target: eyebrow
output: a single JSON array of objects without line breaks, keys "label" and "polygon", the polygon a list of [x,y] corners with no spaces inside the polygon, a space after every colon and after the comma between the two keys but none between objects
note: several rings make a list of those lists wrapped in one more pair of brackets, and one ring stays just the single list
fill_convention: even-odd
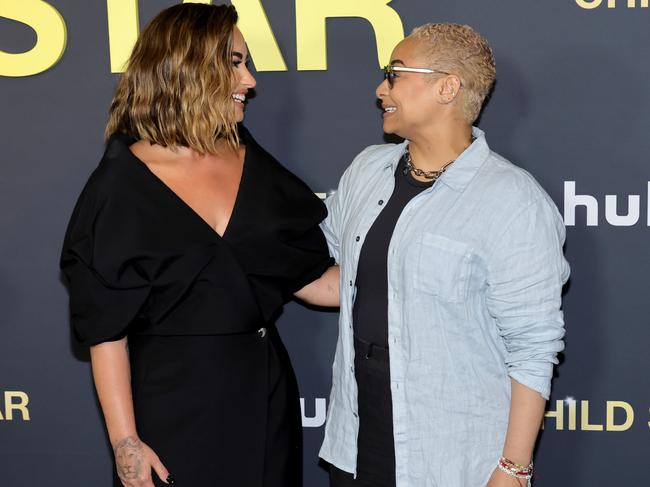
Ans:
[{"label": "eyebrow", "polygon": [[401,65],[405,65],[406,64],[402,61],[398,59],[397,59],[390,61],[390,65],[401,64]]},{"label": "eyebrow", "polygon": [[237,51],[233,51],[232,54],[233,56],[238,57],[240,61],[244,61],[248,62],[248,56],[245,57],[242,53]]}]

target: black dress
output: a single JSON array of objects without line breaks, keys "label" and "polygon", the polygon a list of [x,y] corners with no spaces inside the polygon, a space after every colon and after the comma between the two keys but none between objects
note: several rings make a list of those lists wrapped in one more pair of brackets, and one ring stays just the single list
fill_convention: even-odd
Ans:
[{"label": "black dress", "polygon": [[293,293],[322,274],[332,262],[318,224],[326,215],[326,208],[307,186],[266,153],[242,127],[240,135],[246,150],[242,178],[230,222],[221,237],[138,159],[128,147],[136,141],[123,135],[110,138],[104,157],[84,188],[71,217],[62,252],[61,267],[69,282],[72,327],[78,340],[89,345],[128,336],[136,426],[141,439],[155,450],[180,487],[289,487],[302,485],[302,441],[298,390],[290,361],[272,322]]}]

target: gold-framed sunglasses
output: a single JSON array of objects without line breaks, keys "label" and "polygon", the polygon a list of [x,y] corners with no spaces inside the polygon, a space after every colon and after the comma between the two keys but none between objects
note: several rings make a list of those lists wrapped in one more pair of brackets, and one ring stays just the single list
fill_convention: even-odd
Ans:
[{"label": "gold-framed sunglasses", "polygon": [[384,79],[388,82],[389,88],[393,89],[395,78],[399,76],[395,73],[406,72],[426,74],[440,74],[449,75],[450,73],[438,70],[435,70],[427,68],[418,68],[402,66],[386,65],[383,70]]}]

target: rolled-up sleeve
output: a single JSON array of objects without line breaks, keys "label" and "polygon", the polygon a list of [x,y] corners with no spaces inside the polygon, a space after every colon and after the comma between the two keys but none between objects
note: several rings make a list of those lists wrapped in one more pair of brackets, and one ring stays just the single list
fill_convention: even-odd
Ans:
[{"label": "rolled-up sleeve", "polygon": [[558,211],[548,198],[540,197],[514,216],[495,243],[493,251],[488,260],[488,285],[486,301],[490,314],[495,320],[506,351],[505,360],[510,377],[541,394],[545,399],[549,398],[554,364],[557,364],[557,354],[564,349],[563,339],[565,332],[561,301],[562,288],[569,276],[569,266],[563,255],[565,229]]}]

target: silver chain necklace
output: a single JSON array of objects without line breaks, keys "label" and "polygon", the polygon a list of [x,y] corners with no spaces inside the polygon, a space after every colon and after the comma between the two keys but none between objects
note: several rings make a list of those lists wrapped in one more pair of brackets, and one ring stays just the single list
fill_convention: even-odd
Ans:
[{"label": "silver chain necklace", "polygon": [[416,176],[423,177],[434,182],[438,180],[440,177],[453,162],[455,162],[455,159],[450,161],[444,165],[441,169],[433,171],[424,171],[414,166],[408,146],[407,145],[405,153],[405,166],[402,173],[406,176],[409,172]]}]

